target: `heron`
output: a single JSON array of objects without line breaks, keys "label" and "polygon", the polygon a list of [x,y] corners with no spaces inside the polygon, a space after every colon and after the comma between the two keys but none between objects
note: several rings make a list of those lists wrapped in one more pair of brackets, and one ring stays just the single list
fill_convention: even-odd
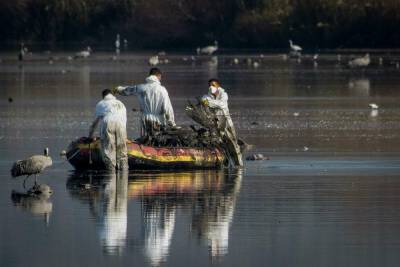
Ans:
[{"label": "heron", "polygon": [[200,49],[200,53],[204,54],[211,55],[214,53],[218,50],[218,41],[214,41],[214,45],[210,45],[202,48]]},{"label": "heron", "polygon": [[292,58],[299,58],[301,57],[301,53],[302,49],[300,46],[293,44],[292,40],[289,40],[290,47],[290,51],[289,56]]},{"label": "heron", "polygon": [[368,53],[363,57],[356,58],[354,59],[349,61],[348,64],[351,68],[360,67],[367,67],[370,63],[370,57]]},{"label": "heron", "polygon": [[292,40],[289,40],[290,47],[291,51],[296,52],[298,53],[302,51],[302,48],[300,46],[293,44]]},{"label": "heron", "polygon": [[36,176],[35,177],[35,186],[37,183],[37,175],[41,173],[44,169],[51,166],[52,164],[52,160],[50,156],[49,155],[49,149],[45,147],[44,151],[44,155],[36,155],[32,156],[27,159],[23,160],[19,160],[14,163],[12,167],[11,172],[12,177],[26,176],[25,180],[24,181],[24,188],[25,186],[25,181],[32,175]]}]

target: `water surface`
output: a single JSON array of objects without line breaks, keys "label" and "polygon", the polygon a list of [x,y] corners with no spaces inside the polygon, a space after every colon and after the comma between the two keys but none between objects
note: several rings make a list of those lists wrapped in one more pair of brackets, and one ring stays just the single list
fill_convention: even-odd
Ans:
[{"label": "water surface", "polygon": [[[13,54],[0,54],[0,85],[3,94],[0,103],[0,173],[2,184],[0,191],[0,266],[175,266],[398,266],[400,242],[400,120],[400,70],[395,66],[399,56],[391,54],[373,54],[371,66],[366,69],[350,70],[345,63],[352,55],[342,55],[342,61],[338,63],[336,55],[321,55],[317,65],[308,54],[299,62],[274,54],[244,54],[193,58],[186,54],[173,54],[165,56],[171,63],[160,65],[165,74],[163,80],[173,103],[178,124],[187,125],[193,123],[185,116],[184,109],[187,99],[206,94],[208,78],[220,78],[230,97],[230,110],[239,135],[254,146],[252,153],[264,153],[270,160],[246,163],[243,170],[164,172],[132,171],[128,173],[78,173],[58,155],[74,139],[87,134],[102,89],[116,85],[142,82],[148,70],[148,54],[123,54],[113,59],[113,54],[97,53],[89,60],[68,60],[66,52],[53,55],[34,53],[25,63],[17,63]],[[12,198],[12,192],[24,193],[21,180],[10,179],[9,170],[15,160],[41,153],[44,147],[49,147],[55,165],[39,177],[39,181],[50,185],[55,193],[49,199]],[[138,112],[130,110],[139,106],[133,97],[120,97],[128,109],[128,134],[132,137],[138,136]],[[370,110],[369,103],[379,104],[379,110]],[[383,64],[379,65],[379,57],[383,57]]]}]

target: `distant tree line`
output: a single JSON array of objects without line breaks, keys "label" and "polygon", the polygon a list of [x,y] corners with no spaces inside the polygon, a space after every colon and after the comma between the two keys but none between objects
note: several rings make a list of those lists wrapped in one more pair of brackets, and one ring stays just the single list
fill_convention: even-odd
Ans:
[{"label": "distant tree line", "polygon": [[131,47],[144,48],[187,48],[207,44],[217,39],[223,47],[250,48],[278,48],[287,47],[288,38],[306,47],[313,48],[348,48],[357,47],[380,48],[391,48],[400,46],[400,0],[394,0],[13,0],[0,0],[0,44],[13,44],[23,41],[27,43],[43,43],[55,45],[73,43],[89,43],[103,44],[112,43],[117,33],[128,40]]}]

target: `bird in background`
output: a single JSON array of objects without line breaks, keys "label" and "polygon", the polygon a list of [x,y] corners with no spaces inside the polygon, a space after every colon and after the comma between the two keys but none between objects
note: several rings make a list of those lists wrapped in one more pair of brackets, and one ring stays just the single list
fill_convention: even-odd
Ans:
[{"label": "bird in background", "polygon": [[120,49],[120,36],[118,33],[116,36],[115,45],[115,49],[117,54],[119,53]]},{"label": "bird in background", "polygon": [[298,52],[298,53],[302,51],[302,47],[301,47],[297,45],[293,44],[292,40],[289,40],[290,48],[292,52]]},{"label": "bird in background", "polygon": [[32,156],[27,159],[23,160],[19,160],[14,163],[11,169],[11,175],[15,178],[21,176],[26,176],[26,177],[23,183],[23,184],[25,188],[25,183],[28,178],[32,175],[36,176],[35,177],[35,186],[37,183],[37,175],[43,172],[43,170],[47,168],[48,167],[52,166],[52,160],[50,156],[49,155],[49,149],[45,147],[44,151],[44,155],[36,155]]},{"label": "bird in background", "polygon": [[217,51],[218,49],[218,41],[214,41],[214,45],[210,45],[202,48],[197,48],[196,50],[197,54],[202,54],[211,55]]},{"label": "bird in background", "polygon": [[90,56],[92,51],[92,50],[89,45],[86,49],[79,52],[75,54],[75,58],[86,58]]},{"label": "bird in background", "polygon": [[148,62],[150,62],[148,63],[152,66],[155,66],[159,64],[160,63],[158,55],[157,55],[150,57]]},{"label": "bird in background", "polygon": [[351,68],[354,68],[361,67],[359,68],[366,67],[370,64],[370,56],[368,52],[365,56],[357,58],[354,59],[349,61],[348,64]]},{"label": "bird in background", "polygon": [[374,103],[370,103],[369,106],[371,109],[377,109],[380,107],[378,105]]}]

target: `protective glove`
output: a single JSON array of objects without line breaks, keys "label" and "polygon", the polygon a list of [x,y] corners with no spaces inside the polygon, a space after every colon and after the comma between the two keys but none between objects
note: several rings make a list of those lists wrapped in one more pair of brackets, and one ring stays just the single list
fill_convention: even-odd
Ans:
[{"label": "protective glove", "polygon": [[118,91],[119,86],[114,87],[112,90],[111,89],[113,95],[117,95],[119,91],[119,89]]},{"label": "protective glove", "polygon": [[208,100],[207,99],[203,99],[201,102],[204,106],[208,106],[209,104]]}]

